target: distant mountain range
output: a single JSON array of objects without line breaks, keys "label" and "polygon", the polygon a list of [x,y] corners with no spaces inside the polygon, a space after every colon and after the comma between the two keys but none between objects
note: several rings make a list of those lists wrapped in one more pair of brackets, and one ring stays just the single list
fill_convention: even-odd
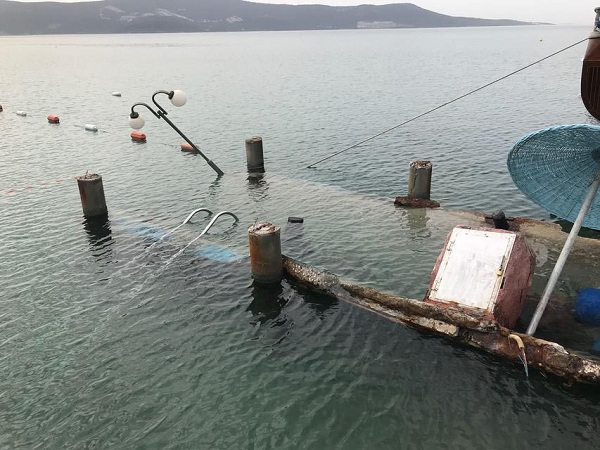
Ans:
[{"label": "distant mountain range", "polygon": [[510,20],[495,20],[448,16],[427,10],[410,3],[400,3],[377,6],[367,5],[338,7],[319,5],[306,5],[298,6],[255,3],[241,0],[109,0],[74,3],[41,2],[29,3],[0,0],[0,34],[9,35],[41,34],[124,33],[238,31],[305,30],[380,28],[455,27],[525,25],[529,23]]}]

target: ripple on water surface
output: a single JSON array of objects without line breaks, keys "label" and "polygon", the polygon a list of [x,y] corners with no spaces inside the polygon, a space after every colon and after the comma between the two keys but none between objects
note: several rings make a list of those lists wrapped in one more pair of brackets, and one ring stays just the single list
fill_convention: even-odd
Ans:
[{"label": "ripple on water surface", "polygon": [[[284,252],[355,282],[419,299],[426,293],[428,276],[447,233],[456,223],[473,224],[469,218],[446,211],[407,211],[393,208],[392,196],[405,194],[407,163],[414,159],[434,160],[433,197],[447,207],[491,210],[503,207],[509,215],[525,214],[548,218],[517,191],[506,172],[505,157],[514,141],[530,131],[558,122],[587,121],[568,84],[578,77],[579,55],[566,54],[503,88],[488,91],[357,148],[315,169],[305,169],[310,162],[360,141],[550,52],[538,35],[551,33],[556,49],[577,40],[579,30],[547,27],[495,30],[373,30],[271,34],[263,33],[106,37],[46,37],[0,38],[9,63],[0,66],[0,83],[5,111],[0,116],[0,413],[0,445],[9,448],[362,448],[595,448],[599,428],[598,392],[567,388],[534,372],[526,380],[521,366],[493,358],[414,331],[284,280],[277,288],[254,285],[248,268],[246,227],[260,219],[281,224]],[[148,98],[149,75],[159,59],[165,78],[191,95],[186,108],[169,114],[227,173],[218,181],[200,157],[180,153],[178,137],[167,127],[148,121],[146,146],[130,142],[126,119],[131,103]],[[83,221],[74,177],[88,170],[103,174],[110,215],[107,221]],[[205,238],[173,259],[208,223],[203,216],[157,243],[157,239],[200,206],[237,213],[239,224],[223,218]],[[244,172],[243,139],[257,133],[264,135],[267,175],[261,182],[249,183]],[[198,252],[207,245],[227,249],[232,261],[220,261]],[[556,249],[538,249],[542,277],[555,257]],[[573,289],[579,267],[567,272],[567,292]],[[61,115],[59,127],[44,123],[49,112]],[[306,219],[302,226],[285,223],[290,215]],[[84,123],[98,124],[98,134],[82,130]],[[247,105],[260,105],[260,113],[249,115]],[[27,118],[6,113],[28,108]],[[108,96],[118,88],[123,98]],[[135,58],[140,70],[129,70]],[[47,68],[42,80],[38,66]]]}]

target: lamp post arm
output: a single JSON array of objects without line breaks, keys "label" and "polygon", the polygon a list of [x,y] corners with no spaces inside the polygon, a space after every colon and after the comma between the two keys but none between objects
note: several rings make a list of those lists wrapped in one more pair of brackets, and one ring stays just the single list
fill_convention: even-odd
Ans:
[{"label": "lamp post arm", "polygon": [[160,90],[155,92],[152,96],[152,100],[153,102],[159,110],[160,111],[165,115],[167,115],[168,114],[166,110],[160,105],[157,102],[155,98],[157,94],[165,94],[169,96],[170,99],[173,95],[172,96],[173,91],[170,91]]},{"label": "lamp post arm", "polygon": [[134,111],[135,106],[143,106],[147,108],[155,117],[160,119],[160,115],[149,106],[148,104],[140,102],[141,103],[135,103],[131,108],[131,114],[133,115],[134,113],[137,114],[136,111]]},{"label": "lamp post arm", "polygon": [[164,119],[168,123],[186,142],[192,146],[195,151],[197,151],[215,172],[220,176],[224,175],[224,173],[217,165],[204,155],[196,145],[181,131],[179,129],[175,124],[166,117],[166,114],[159,110],[157,117]]}]

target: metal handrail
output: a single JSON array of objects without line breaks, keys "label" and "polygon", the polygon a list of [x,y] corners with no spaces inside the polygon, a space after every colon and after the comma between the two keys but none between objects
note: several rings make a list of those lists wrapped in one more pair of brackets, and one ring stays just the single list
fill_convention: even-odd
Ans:
[{"label": "metal handrail", "polygon": [[182,223],[166,233],[165,235],[161,236],[161,238],[155,243],[158,243],[181,227],[188,223],[192,218],[193,216],[199,212],[207,212],[209,217],[213,214],[212,211],[206,208],[200,208],[191,212],[185,219]]},{"label": "metal handrail", "polygon": [[180,250],[174,255],[171,257],[167,263],[167,265],[174,259],[182,253],[191,245],[207,233],[217,220],[220,217],[224,215],[228,215],[234,218],[236,223],[240,220],[234,213],[227,211],[221,211],[214,216],[206,227],[202,231],[198,236],[188,243],[185,247]]},{"label": "metal handrail", "polygon": [[193,243],[208,232],[209,230],[220,216],[224,215],[228,215],[232,216],[235,220],[234,224],[235,222],[236,224],[239,220],[239,219],[235,214],[228,211],[222,211],[218,213],[217,213],[209,223],[200,234],[183,248],[182,251],[186,249]]}]

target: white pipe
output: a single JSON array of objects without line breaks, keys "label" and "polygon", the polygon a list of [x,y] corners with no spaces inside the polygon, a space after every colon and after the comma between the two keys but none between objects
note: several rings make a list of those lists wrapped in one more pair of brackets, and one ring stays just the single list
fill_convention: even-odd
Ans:
[{"label": "white pipe", "polygon": [[533,335],[535,332],[546,307],[550,297],[555,287],[576,239],[583,222],[591,206],[600,185],[600,171],[591,185],[590,189],[579,213],[574,223],[571,231],[560,254],[555,266],[549,279],[536,310],[527,330],[527,335]]}]

